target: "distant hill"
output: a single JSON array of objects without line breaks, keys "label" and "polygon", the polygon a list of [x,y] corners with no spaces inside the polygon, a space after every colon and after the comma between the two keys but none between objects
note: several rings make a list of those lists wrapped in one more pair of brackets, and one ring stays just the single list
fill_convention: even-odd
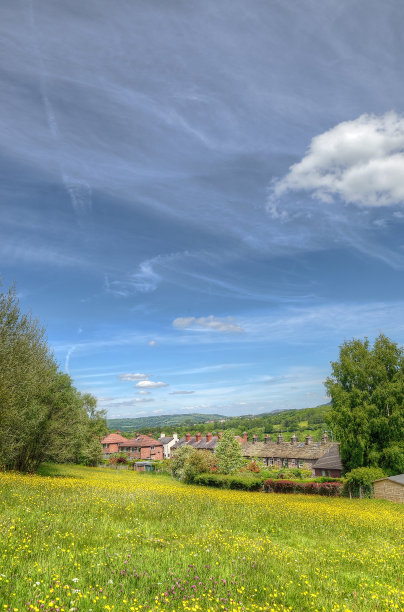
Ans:
[{"label": "distant hill", "polygon": [[108,428],[113,431],[119,430],[128,433],[150,433],[157,438],[163,430],[166,435],[170,435],[174,432],[181,436],[188,432],[192,434],[199,432],[203,434],[210,432],[215,433],[229,429],[239,436],[246,430],[249,439],[254,435],[258,436],[260,440],[264,439],[265,434],[272,434],[275,440],[278,433],[283,433],[285,440],[289,440],[293,432],[302,440],[308,434],[312,435],[315,440],[320,440],[323,432],[329,428],[327,421],[327,414],[331,408],[330,403],[310,408],[282,410],[274,410],[268,413],[230,417],[214,414],[182,414],[120,419],[108,419]]},{"label": "distant hill", "polygon": [[216,414],[207,414],[191,413],[189,414],[180,414],[162,415],[145,417],[127,418],[107,419],[107,425],[110,430],[130,431],[141,431],[145,429],[160,428],[158,429],[171,428],[177,426],[181,426],[191,428],[195,425],[206,423],[210,421],[216,421],[226,420],[228,417]]}]

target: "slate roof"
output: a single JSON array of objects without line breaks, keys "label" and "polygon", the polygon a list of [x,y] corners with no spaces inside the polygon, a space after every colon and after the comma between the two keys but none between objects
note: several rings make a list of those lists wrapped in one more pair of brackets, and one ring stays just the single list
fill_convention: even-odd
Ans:
[{"label": "slate roof", "polygon": [[258,442],[254,443],[248,442],[242,444],[243,455],[249,457],[253,457],[270,458],[274,457],[285,458],[307,459],[316,460],[323,456],[325,452],[329,449],[332,444],[328,443],[323,444],[318,442],[313,442],[307,445],[305,443],[297,442],[293,444],[289,442],[282,442],[278,444],[277,442]]},{"label": "slate roof", "polygon": [[118,445],[123,447],[130,446],[139,447],[160,446],[164,445],[160,441],[156,440],[149,436],[145,435],[141,435],[137,437],[124,441]]},{"label": "slate roof", "polygon": [[313,466],[314,470],[316,468],[332,470],[342,470],[343,467],[339,451],[339,444],[333,443]]},{"label": "slate roof", "polygon": [[378,482],[382,480],[386,480],[388,479],[399,484],[404,485],[404,474],[399,474],[401,475],[397,475],[383,478],[375,480],[374,482]]},{"label": "slate roof", "polygon": [[186,442],[186,438],[185,436],[179,439],[177,443],[173,445],[172,450],[179,448],[185,445],[191,446],[197,449],[208,450],[214,450],[217,445],[219,438],[216,436],[212,436],[211,440],[207,443],[206,436],[202,436],[199,442],[196,441],[196,436],[191,436],[189,442]]},{"label": "slate roof", "polygon": [[174,441],[174,437],[159,437],[158,440],[160,442],[164,445],[170,443],[173,439]]},{"label": "slate roof", "polygon": [[101,441],[101,443],[106,444],[111,443],[115,443],[126,442],[128,438],[123,437],[121,434],[115,433],[111,433],[104,437]]}]

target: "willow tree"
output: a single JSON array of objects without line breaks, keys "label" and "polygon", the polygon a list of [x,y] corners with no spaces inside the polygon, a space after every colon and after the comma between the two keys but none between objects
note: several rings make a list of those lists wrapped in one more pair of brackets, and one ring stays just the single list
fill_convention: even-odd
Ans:
[{"label": "willow tree", "polygon": [[389,473],[400,473],[404,471],[404,354],[403,348],[382,334],[376,338],[373,348],[368,340],[355,339],[342,343],[338,361],[332,362],[332,372],[324,384],[333,403],[328,418],[336,438],[340,441],[341,456],[347,470],[365,466],[381,467]]}]

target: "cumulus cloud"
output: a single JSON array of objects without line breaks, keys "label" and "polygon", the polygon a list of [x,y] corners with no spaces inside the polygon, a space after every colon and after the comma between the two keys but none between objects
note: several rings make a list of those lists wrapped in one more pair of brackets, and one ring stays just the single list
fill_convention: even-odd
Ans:
[{"label": "cumulus cloud", "polygon": [[165,387],[169,386],[168,383],[162,382],[158,382],[147,380],[140,380],[135,386],[139,388],[149,388],[151,389]]},{"label": "cumulus cloud", "polygon": [[169,394],[174,395],[186,395],[195,393],[195,391],[180,390],[178,391],[174,391],[169,393]]},{"label": "cumulus cloud", "polygon": [[240,325],[236,324],[233,318],[229,316],[230,317],[219,318],[211,315],[207,317],[182,317],[176,318],[173,322],[173,326],[178,329],[189,329],[197,331],[203,331],[207,330],[209,331],[230,332],[237,333],[244,332],[244,330]]},{"label": "cumulus cloud", "polygon": [[148,345],[151,346],[157,346],[157,342],[154,340],[152,340],[148,342]]},{"label": "cumulus cloud", "polygon": [[137,373],[123,373],[125,374],[120,374],[119,373],[118,378],[123,381],[130,381],[145,380],[149,379],[152,375],[151,374]]},{"label": "cumulus cloud", "polygon": [[316,199],[326,203],[339,199],[363,207],[377,207],[404,203],[404,117],[392,112],[380,116],[365,114],[354,120],[342,122],[333,128],[313,138],[306,154],[301,161],[291,166],[286,176],[274,182],[269,204],[270,209],[276,214],[278,200],[289,192],[304,191],[311,192]]}]

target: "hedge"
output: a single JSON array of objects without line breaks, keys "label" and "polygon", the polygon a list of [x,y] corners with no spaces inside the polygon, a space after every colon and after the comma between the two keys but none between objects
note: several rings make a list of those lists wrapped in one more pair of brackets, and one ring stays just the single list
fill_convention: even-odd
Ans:
[{"label": "hedge", "polygon": [[342,483],[338,482],[303,482],[288,480],[279,480],[269,479],[264,482],[264,490],[268,492],[285,493],[291,493],[314,494],[330,496],[340,496],[342,491]]},{"label": "hedge", "polygon": [[219,487],[219,488],[234,489],[253,491],[261,490],[263,486],[263,479],[245,475],[230,475],[204,473],[194,477],[194,483],[199,485]]}]

